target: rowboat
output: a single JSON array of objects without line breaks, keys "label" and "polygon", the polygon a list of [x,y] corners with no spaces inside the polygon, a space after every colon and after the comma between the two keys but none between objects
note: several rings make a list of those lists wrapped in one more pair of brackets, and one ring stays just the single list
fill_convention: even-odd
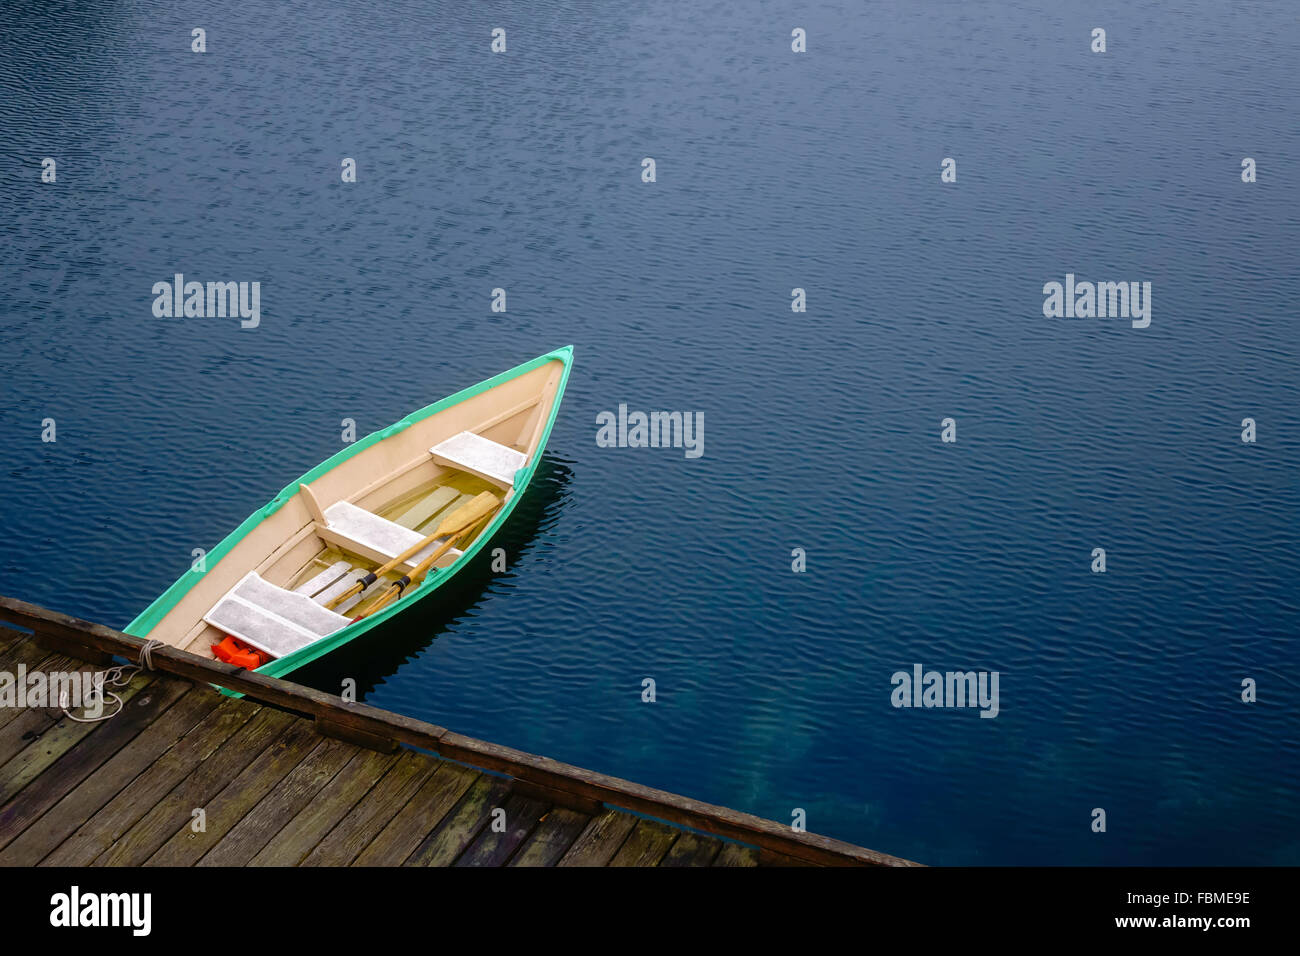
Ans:
[{"label": "rowboat", "polygon": [[289,484],[194,565],[126,627],[126,632],[277,677],[288,673],[357,638],[434,593],[472,559],[506,521],[534,475],[558,411],[573,358],[568,345],[449,396],[351,444]]}]

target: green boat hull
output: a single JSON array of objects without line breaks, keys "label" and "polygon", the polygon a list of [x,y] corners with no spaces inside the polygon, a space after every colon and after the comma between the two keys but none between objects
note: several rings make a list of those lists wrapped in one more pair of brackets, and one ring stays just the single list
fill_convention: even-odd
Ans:
[{"label": "green boat hull", "polygon": [[373,446],[430,417],[551,362],[560,361],[563,366],[558,385],[538,441],[526,465],[515,472],[514,491],[486,527],[451,566],[433,569],[419,586],[408,590],[407,596],[370,616],[363,618],[292,653],[273,660],[258,668],[257,673],[280,678],[342,647],[424,601],[449,582],[460,569],[468,565],[507,520],[530,485],[558,413],[572,362],[572,345],[548,353],[424,407],[346,447],[290,483],[261,508],[254,512],[206,556],[204,571],[188,570],[124,629],[126,633],[148,640],[153,630],[205,576],[216,572],[224,558],[242,541],[298,493],[300,485],[310,484]]}]

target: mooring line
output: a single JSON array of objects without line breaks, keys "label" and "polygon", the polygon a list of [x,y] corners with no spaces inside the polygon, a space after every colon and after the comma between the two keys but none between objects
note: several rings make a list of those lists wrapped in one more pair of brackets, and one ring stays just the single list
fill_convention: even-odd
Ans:
[{"label": "mooring line", "polygon": [[125,705],[120,695],[113,691],[105,691],[106,687],[126,687],[135,675],[143,670],[154,671],[151,655],[153,648],[164,646],[164,642],[152,638],[140,648],[137,663],[117,665],[92,673],[92,683],[93,691],[106,704],[109,698],[118,705],[111,713],[103,713],[95,717],[80,717],[72,714],[68,708],[67,689],[63,690],[59,703],[64,716],[76,722],[91,723],[109,719],[120,713]]}]

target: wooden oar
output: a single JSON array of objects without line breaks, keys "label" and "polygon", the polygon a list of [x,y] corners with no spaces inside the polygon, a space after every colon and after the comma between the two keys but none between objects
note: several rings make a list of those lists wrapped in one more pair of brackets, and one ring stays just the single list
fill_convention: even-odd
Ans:
[{"label": "wooden oar", "polygon": [[440,522],[437,529],[422,540],[377,569],[362,576],[347,590],[336,596],[324,605],[328,609],[332,609],[371,585],[383,575],[393,571],[440,538],[458,534],[466,528],[476,523],[486,514],[491,512],[500,502],[496,495],[485,491],[450,514]]},{"label": "wooden oar", "polygon": [[449,550],[457,542],[468,539],[477,528],[494,513],[501,503],[498,499],[486,514],[481,515],[477,521],[453,535],[422,561],[409,573],[391,584],[386,592],[366,610],[353,619],[354,622],[377,613],[402,596],[406,588],[413,583],[417,584],[421,583],[434,562]]}]

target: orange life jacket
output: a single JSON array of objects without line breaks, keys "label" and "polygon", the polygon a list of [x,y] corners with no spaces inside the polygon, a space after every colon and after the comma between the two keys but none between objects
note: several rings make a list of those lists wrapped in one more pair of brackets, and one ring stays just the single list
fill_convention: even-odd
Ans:
[{"label": "orange life jacket", "polygon": [[211,649],[215,656],[222,661],[253,670],[263,665],[269,659],[267,655],[255,649],[238,642],[234,637],[226,636],[220,643],[211,645]]}]

